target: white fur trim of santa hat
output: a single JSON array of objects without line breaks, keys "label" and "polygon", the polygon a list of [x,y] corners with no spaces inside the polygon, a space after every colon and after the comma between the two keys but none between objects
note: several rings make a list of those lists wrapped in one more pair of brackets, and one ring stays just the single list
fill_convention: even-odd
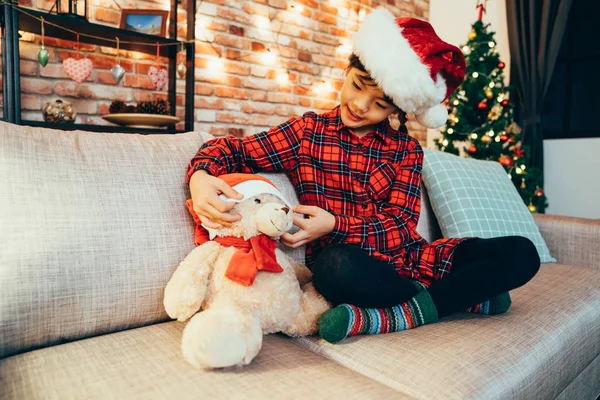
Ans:
[{"label": "white fur trim of santa hat", "polygon": [[377,84],[394,102],[394,104],[406,112],[415,114],[418,122],[428,128],[439,128],[446,122],[448,113],[441,103],[445,98],[447,90],[445,79],[438,73],[434,82],[427,66],[422,63],[420,58],[402,34],[403,28],[398,25],[393,15],[384,8],[378,8],[365,17],[353,40],[353,50]]},{"label": "white fur trim of santa hat", "polygon": [[254,180],[250,179],[239,183],[232,186],[231,187],[239,193],[245,196],[243,199],[239,200],[227,197],[222,194],[219,196],[222,200],[230,202],[242,202],[252,197],[262,194],[271,194],[281,199],[290,209],[293,208],[291,204],[276,187],[262,180]]}]

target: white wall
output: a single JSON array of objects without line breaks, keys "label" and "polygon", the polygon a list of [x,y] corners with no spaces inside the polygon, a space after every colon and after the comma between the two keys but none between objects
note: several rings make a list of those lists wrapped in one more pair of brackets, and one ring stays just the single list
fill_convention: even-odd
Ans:
[{"label": "white wall", "polygon": [[[591,218],[600,218],[600,168],[600,138],[596,139],[550,140],[544,141],[544,149],[545,189],[549,204],[546,213]],[[465,43],[472,24],[477,19],[476,0],[430,0],[430,21],[442,39],[458,46]],[[500,0],[489,0],[487,4],[487,12],[483,18],[483,23],[490,23],[490,29],[496,32],[495,36],[501,59],[506,63],[505,74],[506,82],[508,83],[510,67],[510,57],[507,28],[505,2]],[[436,148],[433,139],[440,133],[436,130],[428,130],[428,148]]]}]

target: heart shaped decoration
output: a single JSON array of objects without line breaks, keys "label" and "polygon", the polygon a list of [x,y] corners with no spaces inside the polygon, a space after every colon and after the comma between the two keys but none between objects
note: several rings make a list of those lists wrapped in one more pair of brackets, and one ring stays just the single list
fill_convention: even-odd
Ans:
[{"label": "heart shaped decoration", "polygon": [[84,58],[79,60],[69,57],[63,61],[63,67],[66,74],[77,83],[81,83],[87,79],[90,75],[92,71],[93,65],[92,61],[88,58]]},{"label": "heart shaped decoration", "polygon": [[125,73],[125,70],[118,64],[110,70],[113,78],[116,82],[118,84],[121,80],[123,77]]},{"label": "heart shaped decoration", "polygon": [[148,76],[154,85],[156,90],[161,90],[167,83],[168,78],[167,75],[167,70],[163,68],[160,69],[155,66],[151,66],[148,72]]}]

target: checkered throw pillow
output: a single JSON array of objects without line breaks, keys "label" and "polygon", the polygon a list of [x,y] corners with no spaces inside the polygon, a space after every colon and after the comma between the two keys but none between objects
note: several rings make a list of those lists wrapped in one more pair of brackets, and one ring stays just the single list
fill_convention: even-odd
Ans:
[{"label": "checkered throw pillow", "polygon": [[514,235],[527,236],[535,245],[542,262],[557,262],[550,254],[547,246],[531,214],[502,166],[497,162],[463,158],[447,153],[424,148],[423,182],[427,190],[433,210],[438,220],[442,232],[445,237],[456,237],[473,236],[485,238]]}]

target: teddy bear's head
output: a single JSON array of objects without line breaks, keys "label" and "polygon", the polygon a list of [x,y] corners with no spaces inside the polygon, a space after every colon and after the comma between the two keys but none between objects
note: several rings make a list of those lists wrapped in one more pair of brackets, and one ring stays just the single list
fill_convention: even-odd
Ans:
[{"label": "teddy bear's head", "polygon": [[229,227],[215,230],[208,229],[211,240],[216,236],[229,236],[242,237],[246,239],[263,234],[275,239],[291,229],[293,224],[293,214],[291,206],[278,189],[267,179],[257,175],[236,173],[218,176],[245,197],[239,201],[220,196],[223,200],[238,202],[229,213],[241,215],[241,219]]}]

